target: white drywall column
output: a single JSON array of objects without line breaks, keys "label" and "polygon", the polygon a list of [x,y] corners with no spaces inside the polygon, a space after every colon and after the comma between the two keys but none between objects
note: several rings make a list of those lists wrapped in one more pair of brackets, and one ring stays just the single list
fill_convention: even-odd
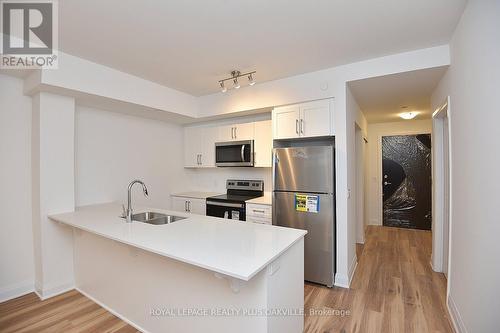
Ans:
[{"label": "white drywall column", "polygon": [[75,102],[73,98],[41,92],[33,95],[32,136],[32,193],[33,215],[33,229],[35,268],[35,289],[42,298],[50,297],[68,289],[73,286],[73,242],[71,229],[55,223],[46,217],[51,214],[70,211],[74,210],[74,133]]}]

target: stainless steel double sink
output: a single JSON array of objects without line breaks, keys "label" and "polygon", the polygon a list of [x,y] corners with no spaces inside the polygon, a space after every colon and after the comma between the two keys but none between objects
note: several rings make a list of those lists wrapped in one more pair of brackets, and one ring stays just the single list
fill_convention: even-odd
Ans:
[{"label": "stainless steel double sink", "polygon": [[132,214],[132,221],[140,222],[155,225],[163,225],[172,223],[187,218],[183,217],[154,212],[141,212],[143,213]]}]

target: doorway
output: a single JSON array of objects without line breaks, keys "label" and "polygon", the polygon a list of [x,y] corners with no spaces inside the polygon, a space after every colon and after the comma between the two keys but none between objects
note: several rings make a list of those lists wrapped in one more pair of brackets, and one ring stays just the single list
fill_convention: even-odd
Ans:
[{"label": "doorway", "polygon": [[384,226],[427,230],[431,230],[432,220],[432,191],[431,148],[431,134],[382,136],[382,190],[383,198],[382,202],[383,222]]}]

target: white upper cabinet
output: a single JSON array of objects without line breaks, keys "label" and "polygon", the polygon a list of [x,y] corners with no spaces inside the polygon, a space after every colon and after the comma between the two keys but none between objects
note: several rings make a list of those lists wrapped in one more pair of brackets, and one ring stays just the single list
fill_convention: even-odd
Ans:
[{"label": "white upper cabinet", "polygon": [[233,141],[250,140],[254,139],[254,123],[242,123],[240,124],[234,124],[230,125],[220,126],[219,129],[218,141],[220,142]]},{"label": "white upper cabinet", "polygon": [[184,130],[184,167],[199,167],[199,158],[202,149],[201,145],[202,141],[202,132],[200,128],[194,127],[185,127]]},{"label": "white upper cabinet", "polygon": [[294,138],[299,137],[300,133],[299,132],[300,110],[299,105],[289,105],[291,106],[286,106],[274,108],[272,117],[273,119],[273,136],[275,139],[279,139]]},{"label": "white upper cabinet", "polygon": [[301,103],[300,108],[301,117],[299,127],[301,136],[308,137],[325,136],[332,135],[331,126],[332,120],[331,122],[332,113],[330,109],[330,100],[321,100],[302,104]]},{"label": "white upper cabinet", "polygon": [[255,130],[254,147],[254,167],[272,167],[272,120],[267,120],[265,121],[259,121],[254,123]]},{"label": "white upper cabinet", "polygon": [[285,139],[306,137],[329,136],[334,135],[332,126],[333,108],[333,99],[327,99],[287,106],[277,107],[273,110],[273,139]]},{"label": "white upper cabinet", "polygon": [[198,168],[205,167],[215,167],[215,144],[218,134],[218,127],[186,127],[184,130],[185,143],[184,152],[184,167],[194,167]]}]

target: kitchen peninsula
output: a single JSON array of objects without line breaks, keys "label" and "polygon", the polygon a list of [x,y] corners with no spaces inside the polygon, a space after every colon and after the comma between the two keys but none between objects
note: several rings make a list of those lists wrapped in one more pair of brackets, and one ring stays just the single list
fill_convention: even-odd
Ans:
[{"label": "kitchen peninsula", "polygon": [[[150,211],[185,217],[173,223],[162,225],[155,225],[139,222],[126,223],[120,216],[121,207],[117,202],[82,207],[73,212],[49,216],[52,220],[74,228],[73,239],[75,288],[140,330],[147,332],[197,332],[201,331],[218,332],[303,332],[303,320],[304,238],[306,231],[279,227],[155,209],[136,208],[135,213]],[[273,316],[275,311],[285,311],[285,315]]]}]

